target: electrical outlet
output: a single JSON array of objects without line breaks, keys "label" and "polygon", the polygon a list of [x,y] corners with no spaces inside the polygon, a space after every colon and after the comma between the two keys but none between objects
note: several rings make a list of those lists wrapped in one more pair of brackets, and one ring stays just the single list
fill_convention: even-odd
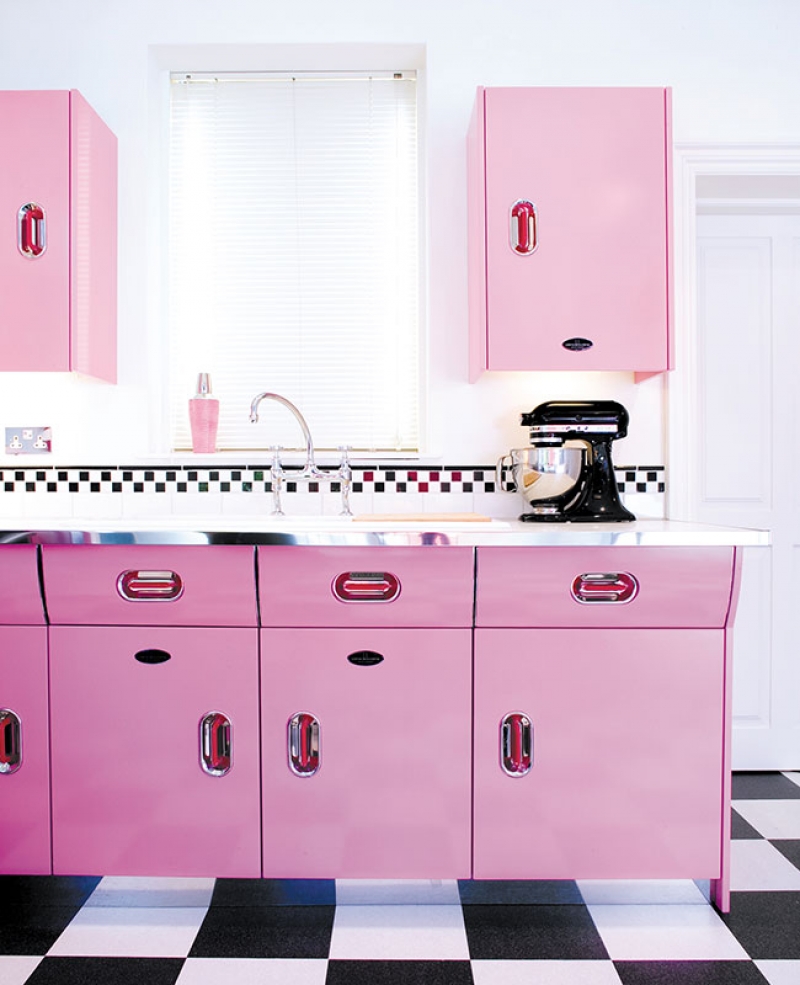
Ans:
[{"label": "electrical outlet", "polygon": [[46,454],[52,452],[52,429],[48,427],[5,427],[5,452],[12,455],[27,454]]}]

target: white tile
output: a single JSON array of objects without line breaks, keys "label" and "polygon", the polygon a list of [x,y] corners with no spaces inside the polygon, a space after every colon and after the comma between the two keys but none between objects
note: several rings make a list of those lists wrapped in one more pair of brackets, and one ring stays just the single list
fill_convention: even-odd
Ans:
[{"label": "white tile", "polygon": [[258,959],[188,958],[184,964],[175,985],[325,985],[327,970],[327,959]]},{"label": "white tile", "polygon": [[74,493],[73,498],[73,516],[83,518],[118,518],[122,516],[122,493]]},{"label": "white tile", "polygon": [[166,493],[144,492],[139,493],[129,492],[124,492],[120,494],[122,498],[122,516],[127,517],[143,517],[168,515],[171,511],[171,495]]},{"label": "white tile", "polygon": [[0,985],[23,985],[41,961],[42,956],[11,956],[1,955],[0,960]]},{"label": "white tile", "polygon": [[516,519],[523,511],[525,505],[521,496],[517,493],[494,492],[496,493],[477,492],[473,494],[474,511],[499,519]]},{"label": "white tile", "polygon": [[782,774],[794,783],[800,786],[800,772],[794,771],[790,771]]},{"label": "white tile", "polygon": [[[350,506],[352,513],[356,515],[369,514],[374,513],[374,498],[372,492],[350,492]],[[340,493],[322,492],[320,496],[322,501],[322,515],[327,516],[336,516],[342,511],[342,499]]]},{"label": "white tile", "polygon": [[0,492],[0,517],[8,518],[15,517],[21,517],[23,514],[23,502],[25,494],[18,492]]},{"label": "white tile", "polygon": [[694,904],[708,906],[708,901],[698,886],[690,880],[578,880],[577,885],[586,904]]},{"label": "white tile", "polygon": [[283,492],[282,497],[282,508],[287,517],[298,516],[320,516],[322,512],[322,504],[321,493],[310,494],[306,492],[290,493]]},{"label": "white tile", "polygon": [[337,907],[334,921],[330,952],[331,959],[355,959],[374,960],[413,959],[468,960],[469,953],[461,906],[399,906],[351,906]]},{"label": "white tile", "polygon": [[784,800],[777,799],[773,800],[736,800],[735,810],[764,837],[768,839],[800,839],[800,799],[790,799]]},{"label": "white tile", "polygon": [[133,908],[83,907],[47,953],[54,956],[181,957],[187,956],[207,911],[203,908]]},{"label": "white tile", "polygon": [[161,494],[165,501],[163,507],[164,511],[179,515],[218,516],[222,514],[222,504],[223,494],[216,492],[193,492],[177,493]]},{"label": "white tile", "polygon": [[341,905],[416,904],[421,905],[460,905],[460,899],[457,881],[453,880],[348,880],[336,879],[336,904]]},{"label": "white tile", "polygon": [[770,985],[798,985],[800,981],[800,960],[757,960],[753,962]]},{"label": "white tile", "polygon": [[588,961],[544,960],[529,961],[523,960],[503,960],[481,961],[471,961],[474,985],[558,985],[620,985],[620,979],[611,961],[592,960]]},{"label": "white tile", "polygon": [[86,902],[84,906],[107,907],[142,907],[146,908],[161,907],[206,908],[210,905],[215,883],[215,878],[133,877],[112,877],[106,876],[100,881]]},{"label": "white tile", "polygon": [[766,840],[736,839],[731,842],[731,891],[800,891],[800,871],[776,848]]},{"label": "white tile", "polygon": [[475,512],[474,493],[423,493],[423,513],[442,513]]},{"label": "white tile", "polygon": [[[389,514],[420,513],[424,511],[424,504],[427,494],[416,493],[376,492],[374,496],[374,512],[378,514]],[[376,472],[376,480],[381,481],[380,477]]]},{"label": "white tile", "polygon": [[23,516],[29,518],[50,517],[71,517],[73,513],[73,494],[65,493],[32,492],[23,494]]},{"label": "white tile", "polygon": [[271,494],[260,492],[253,492],[249,493],[232,493],[222,494],[222,516],[254,516],[263,518],[268,516],[274,507]]},{"label": "white tile", "polygon": [[679,905],[605,905],[589,905],[590,914],[612,960],[746,960],[748,955],[711,906]]}]

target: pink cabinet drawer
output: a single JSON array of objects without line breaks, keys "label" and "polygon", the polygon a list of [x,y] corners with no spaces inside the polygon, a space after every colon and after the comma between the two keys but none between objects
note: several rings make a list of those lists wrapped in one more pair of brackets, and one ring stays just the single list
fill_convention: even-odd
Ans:
[{"label": "pink cabinet drawer", "polygon": [[38,576],[36,547],[32,545],[4,545],[0,550],[0,624],[33,625],[44,624],[44,614]]},{"label": "pink cabinet drawer", "polygon": [[257,615],[253,548],[245,546],[168,546],[44,545],[43,553],[45,595],[51,624],[60,625],[157,625],[196,626],[257,626]]},{"label": "pink cabinet drawer", "polygon": [[433,549],[422,547],[377,548],[299,548],[290,546],[260,547],[258,553],[261,618],[263,626],[334,627],[469,627],[472,623],[473,595],[473,554],[471,548]]},{"label": "pink cabinet drawer", "polygon": [[734,549],[730,548],[666,548],[619,547],[495,548],[477,548],[477,575],[476,625],[503,627],[659,627],[670,628],[723,627],[727,620],[732,598]]}]

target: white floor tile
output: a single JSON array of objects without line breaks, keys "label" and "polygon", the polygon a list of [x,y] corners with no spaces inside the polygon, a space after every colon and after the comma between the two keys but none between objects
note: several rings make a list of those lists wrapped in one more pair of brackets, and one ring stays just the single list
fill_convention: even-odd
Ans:
[{"label": "white floor tile", "polygon": [[252,959],[190,958],[184,963],[175,985],[325,985],[327,970],[327,959]]},{"label": "white floor tile", "polygon": [[789,772],[785,772],[782,774],[800,787],[800,772],[796,771],[791,771]]},{"label": "white floor tile", "polygon": [[694,904],[708,906],[708,900],[696,884],[689,880],[578,880],[577,885],[586,904]]},{"label": "white floor tile", "polygon": [[651,905],[589,905],[589,911],[612,960],[724,960],[747,959],[748,955],[716,913],[710,906],[680,905],[655,906]]},{"label": "white floor tile", "polygon": [[187,956],[207,911],[202,908],[135,908],[83,907],[47,953],[54,956],[182,957]]},{"label": "white floor tile", "polygon": [[731,891],[800,891],[800,871],[767,840],[736,839],[731,842]]},{"label": "white floor tile", "polygon": [[495,960],[493,961],[472,961],[471,966],[475,985],[565,985],[620,985],[620,979],[611,961],[594,960],[588,961],[548,960],[536,961],[514,960]]},{"label": "white floor tile", "polygon": [[800,981],[800,960],[758,960],[753,962],[770,985],[798,985]]},{"label": "white floor tile", "polygon": [[800,839],[800,799],[775,800],[736,800],[735,805],[736,811],[764,837],[770,839]]},{"label": "white floor tile", "polygon": [[336,884],[336,904],[341,905],[383,905],[387,904],[426,905],[458,905],[460,901],[457,881],[453,880],[347,880],[337,879]]},{"label": "white floor tile", "polygon": [[337,907],[334,922],[330,953],[331,959],[362,959],[369,960],[413,959],[468,960],[469,953],[461,906],[397,906],[351,906]]},{"label": "white floor tile", "polygon": [[12,956],[2,955],[0,959],[0,985],[23,985],[41,961],[42,956]]},{"label": "white floor tile", "polygon": [[199,907],[206,908],[210,905],[215,883],[215,878],[131,877],[119,877],[107,876],[102,879],[86,902],[85,906],[96,907],[142,907],[146,908],[161,907],[175,907],[184,908]]}]

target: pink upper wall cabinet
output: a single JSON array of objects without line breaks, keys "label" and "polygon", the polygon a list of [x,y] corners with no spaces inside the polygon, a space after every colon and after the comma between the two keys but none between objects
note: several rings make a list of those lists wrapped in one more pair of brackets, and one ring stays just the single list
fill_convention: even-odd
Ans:
[{"label": "pink upper wall cabinet", "polygon": [[560,370],[631,371],[644,376],[670,369],[670,264],[669,219],[670,91],[662,88],[521,88],[479,88],[468,140],[470,320],[470,375],[473,380],[484,370]]},{"label": "pink upper wall cabinet", "polygon": [[77,91],[66,91],[0,91],[0,135],[4,149],[0,180],[0,371],[73,371],[116,383],[117,171],[117,139]]}]

